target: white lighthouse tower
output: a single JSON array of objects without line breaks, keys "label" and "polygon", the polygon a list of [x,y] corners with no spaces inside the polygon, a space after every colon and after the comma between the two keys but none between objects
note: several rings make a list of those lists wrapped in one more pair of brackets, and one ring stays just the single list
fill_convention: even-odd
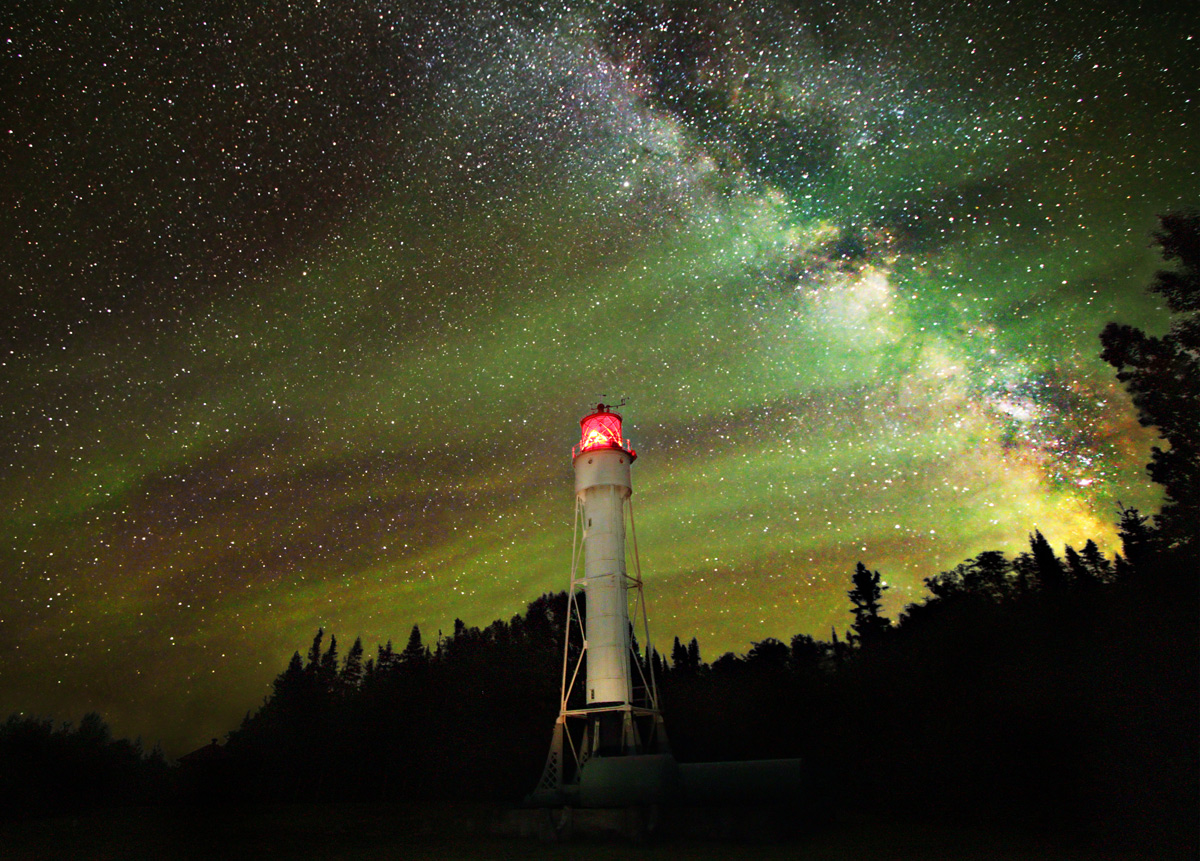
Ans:
[{"label": "white lighthouse tower", "polygon": [[[629,440],[622,435],[622,416],[603,403],[581,420],[581,440],[573,450],[575,478],[575,524],[560,707],[551,747],[541,779],[531,798],[536,802],[601,806],[658,800],[675,780],[675,764],[669,752],[650,660],[643,662],[632,647],[631,598],[650,654],[649,632],[633,520],[631,466],[637,456]],[[630,539],[633,575],[627,567],[627,535]]]}]

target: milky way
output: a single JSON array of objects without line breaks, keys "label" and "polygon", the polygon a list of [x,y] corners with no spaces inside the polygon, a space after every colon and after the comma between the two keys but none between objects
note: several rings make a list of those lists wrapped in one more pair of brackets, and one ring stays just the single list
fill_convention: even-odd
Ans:
[{"label": "milky way", "polygon": [[1098,355],[1097,332],[1111,319],[1162,329],[1166,317],[1142,291],[1156,262],[1146,240],[1155,215],[1196,201],[1196,21],[1128,3],[661,3],[465,3],[133,4],[88,14],[30,6],[4,23],[5,107],[1,268],[5,293],[2,406],[4,571],[0,592],[0,709],[73,718],[97,708],[123,733],[162,740],[172,754],[231,729],[318,626],[371,648],[419,623],[425,633],[512,616],[543,592],[567,587],[573,510],[570,450],[588,406],[627,396],[626,431],[639,451],[633,505],[656,638],[698,636],[706,659],[765,637],[846,629],[848,578],[858,560],[884,572],[890,615],[923,596],[922,579],[986,549],[1019,550],[1035,527],[1058,546],[1094,538],[1111,551],[1116,500],[1153,510],[1159,497],[1143,473],[1151,439]]}]

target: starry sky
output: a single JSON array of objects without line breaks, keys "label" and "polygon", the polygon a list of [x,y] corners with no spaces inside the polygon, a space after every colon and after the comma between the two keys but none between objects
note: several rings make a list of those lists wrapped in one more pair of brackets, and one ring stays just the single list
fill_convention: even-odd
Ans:
[{"label": "starry sky", "polygon": [[0,14],[5,90],[0,127],[0,275],[7,312],[0,324],[0,709],[71,719],[96,708],[118,732],[179,753],[232,729],[319,626],[369,649],[419,623],[430,642],[457,617],[481,627],[568,583],[573,509],[570,450],[589,406],[626,397],[625,429],[638,451],[633,506],[655,640],[698,636],[706,660],[765,637],[846,630],[849,577],[857,560],[883,571],[890,615],[924,595],[922,580],[986,549],[1020,550],[1035,527],[1057,547],[1093,538],[1111,552],[1117,500],[1154,511],[1159,497],[1142,470],[1152,440],[1099,356],[1098,331],[1111,319],[1163,330],[1167,316],[1143,290],[1157,261],[1147,239],[1156,215],[1197,201],[1197,21],[1146,2],[771,0],[767,2],[183,2],[23,5]]}]

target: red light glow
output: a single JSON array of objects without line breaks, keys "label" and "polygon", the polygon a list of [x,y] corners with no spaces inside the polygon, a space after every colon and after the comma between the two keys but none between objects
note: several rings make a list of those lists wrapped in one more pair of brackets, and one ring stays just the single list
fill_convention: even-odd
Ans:
[{"label": "red light glow", "polygon": [[622,419],[618,413],[604,411],[592,414],[581,420],[581,440],[575,451],[575,456],[594,450],[613,448],[628,452],[632,456],[636,456],[622,435]]}]

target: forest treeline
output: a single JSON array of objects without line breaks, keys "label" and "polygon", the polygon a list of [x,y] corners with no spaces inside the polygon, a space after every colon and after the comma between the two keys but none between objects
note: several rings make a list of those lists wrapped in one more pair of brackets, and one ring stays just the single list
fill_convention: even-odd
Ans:
[{"label": "forest treeline", "polygon": [[102,805],[144,804],[160,802],[171,780],[170,767],[160,748],[144,749],[140,741],[113,738],[110,729],[98,713],[85,714],[78,725],[67,723],[56,724],[48,718],[12,714],[0,727],[0,818],[34,816],[80,811]]},{"label": "forest treeline", "polygon": [[[1103,355],[1129,389],[1143,423],[1157,427],[1166,447],[1155,448],[1148,471],[1164,491],[1165,504],[1153,519],[1125,506],[1115,511],[1122,550],[1109,557],[1093,541],[1057,552],[1040,531],[1030,532],[1028,548],[1014,556],[988,550],[926,580],[929,595],[892,620],[882,614],[884,575],[861,562],[846,580],[850,628],[823,641],[804,634],[755,642],[747,652],[704,660],[698,640],[639,652],[646,673],[657,677],[671,746],[681,761],[802,757],[811,787],[807,809],[884,811],[959,822],[1066,827],[1194,841],[1200,768],[1197,722],[1200,711],[1200,508],[1200,211],[1166,215],[1154,239],[1176,268],[1159,273],[1153,286],[1177,317],[1160,338],[1114,323],[1102,334]],[[89,716],[77,730],[15,716],[0,728],[0,811],[51,806],[66,765],[39,772],[41,762],[87,762],[72,804],[95,798],[138,800],[149,786],[180,803],[469,798],[517,802],[534,786],[547,752],[561,686],[567,595],[541,595],[523,613],[480,629],[460,622],[428,643],[414,625],[403,648],[338,643],[332,632],[318,631],[303,655],[297,650],[263,704],[226,738],[168,772],[161,756],[110,738],[100,718]]]},{"label": "forest treeline", "polygon": [[[673,752],[683,761],[803,757],[814,789],[806,803],[822,809],[901,812],[950,820],[1057,828],[1083,825],[1169,834],[1194,825],[1197,780],[1197,580],[1185,556],[1154,544],[1156,533],[1147,519],[1128,509],[1121,514],[1124,553],[1110,560],[1091,542],[1058,555],[1038,531],[1015,558],[990,550],[926,580],[931,595],[892,622],[880,614],[881,575],[860,564],[846,584],[854,621],[844,637],[763,639],[741,655],[729,653],[705,663],[698,641],[676,642],[668,655],[642,651],[646,671],[657,677]],[[230,735],[221,757],[192,772],[192,790],[220,800],[522,799],[540,774],[558,706],[566,593],[541,596],[521,615],[479,629],[461,624],[428,648],[415,626],[403,651],[384,644],[366,659],[360,640],[340,656],[337,640],[318,631],[305,657],[295,654],[265,704]]]}]

